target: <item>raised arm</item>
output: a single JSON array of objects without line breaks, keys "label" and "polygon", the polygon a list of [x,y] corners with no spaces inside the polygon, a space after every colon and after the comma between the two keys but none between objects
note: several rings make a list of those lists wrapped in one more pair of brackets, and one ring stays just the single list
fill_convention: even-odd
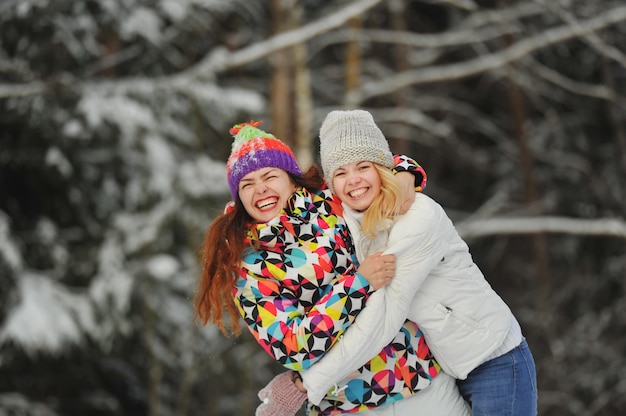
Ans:
[{"label": "raised arm", "polygon": [[411,173],[414,177],[413,186],[415,192],[422,192],[426,186],[427,182],[427,176],[425,170],[413,159],[407,156],[403,155],[394,155],[394,165],[393,172],[396,174],[400,173],[405,172]]}]

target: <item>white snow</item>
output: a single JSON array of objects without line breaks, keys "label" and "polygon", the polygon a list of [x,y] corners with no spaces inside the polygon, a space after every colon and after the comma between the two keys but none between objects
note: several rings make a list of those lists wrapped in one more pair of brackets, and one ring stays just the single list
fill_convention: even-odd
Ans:
[{"label": "white snow", "polygon": [[49,276],[27,271],[20,276],[18,283],[18,295],[20,299],[18,306],[12,309],[5,324],[0,331],[0,344],[11,341],[20,346],[28,353],[33,353],[39,350],[44,350],[55,353],[61,351],[68,344],[80,343],[83,338],[82,333],[83,328],[91,329],[95,327],[94,314],[88,298],[78,292],[72,292]]},{"label": "white snow", "polygon": [[186,15],[188,11],[188,2],[179,0],[161,0],[159,3],[160,8],[164,11],[167,16],[174,21],[179,21],[183,19]]},{"label": "white snow", "polygon": [[206,156],[202,155],[192,161],[184,162],[179,170],[179,182],[185,192],[192,197],[202,197],[212,195],[220,195],[230,193],[226,176],[226,168],[225,163],[216,161]]},{"label": "white snow", "polygon": [[43,8],[47,6],[49,2],[48,0],[33,0],[25,1],[23,0],[18,2],[17,9],[17,15],[23,18],[27,16],[31,11],[31,9],[39,7]]},{"label": "white snow", "polygon": [[74,119],[70,119],[64,124],[62,132],[63,134],[69,137],[80,137],[81,134],[84,133],[84,128],[78,120]]},{"label": "white snow", "polygon": [[46,154],[45,160],[46,164],[56,167],[61,174],[66,178],[72,175],[73,169],[70,163],[58,147],[52,146],[54,147],[49,148]]},{"label": "white snow", "polygon": [[162,23],[161,19],[153,10],[145,8],[138,8],[133,10],[126,20],[121,24],[120,31],[120,35],[127,40],[132,40],[136,35],[144,38],[156,46],[157,46],[161,43],[162,35]]},{"label": "white snow", "polygon": [[98,273],[91,283],[89,291],[91,297],[98,305],[104,309],[108,309],[113,314],[124,314],[128,311],[133,284],[133,279],[124,261],[125,253],[117,235],[110,231],[100,249],[98,256]]},{"label": "white snow", "polygon": [[10,227],[10,218],[2,211],[0,211],[0,254],[11,268],[16,271],[23,269],[23,260],[19,248],[11,236]]},{"label": "white snow", "polygon": [[116,95],[110,96],[99,93],[94,90],[86,91],[77,106],[78,111],[84,115],[87,121],[89,128],[94,130],[101,127],[104,122],[108,121],[120,128],[122,135],[123,142],[127,144],[133,143],[142,136],[138,132],[143,129],[150,131],[157,122],[151,109],[128,97],[121,95]]},{"label": "white snow", "polygon": [[265,98],[259,93],[248,89],[236,88],[221,88],[216,85],[210,84],[206,84],[198,85],[194,84],[189,86],[187,92],[197,98],[200,102],[205,104],[210,108],[214,108],[215,113],[214,116],[219,117],[231,118],[240,112],[253,113],[258,113],[263,112],[267,105]]},{"label": "white snow", "polygon": [[172,191],[172,186],[176,173],[177,164],[172,150],[169,145],[161,136],[151,135],[144,139],[144,146],[146,150],[146,158],[150,173],[149,178],[149,189],[162,195],[166,195]]},{"label": "white snow", "polygon": [[9,392],[0,393],[0,407],[4,412],[0,414],[5,415],[15,415],[44,416],[57,416],[58,414],[52,408],[45,404],[39,402],[33,401],[33,399],[19,393]]},{"label": "white snow", "polygon": [[157,240],[166,221],[180,208],[179,201],[170,198],[162,202],[154,205],[149,212],[133,214],[123,213],[117,215],[114,222],[119,231],[122,232],[125,239],[124,244],[124,248],[127,254],[134,253]]},{"label": "white snow", "polygon": [[146,268],[149,274],[160,281],[166,281],[174,277],[175,273],[179,272],[180,265],[179,261],[173,256],[165,254],[160,254],[154,256],[147,261]]}]

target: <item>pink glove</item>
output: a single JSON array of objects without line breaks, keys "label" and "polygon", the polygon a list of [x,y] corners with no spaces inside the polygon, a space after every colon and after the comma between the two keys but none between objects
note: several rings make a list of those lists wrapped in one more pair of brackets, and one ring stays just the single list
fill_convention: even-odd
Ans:
[{"label": "pink glove", "polygon": [[288,371],[275,376],[258,394],[263,403],[256,408],[256,416],[294,416],[307,398],[307,394],[298,390],[294,383],[293,378],[294,372]]}]

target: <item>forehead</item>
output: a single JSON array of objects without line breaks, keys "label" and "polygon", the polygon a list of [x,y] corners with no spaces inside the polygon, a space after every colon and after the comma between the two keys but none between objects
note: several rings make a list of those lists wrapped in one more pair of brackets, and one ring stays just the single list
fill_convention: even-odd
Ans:
[{"label": "forehead", "polygon": [[287,173],[285,171],[279,168],[271,167],[265,167],[251,172],[242,177],[241,181],[252,180],[263,177],[269,174],[285,175],[286,177]]},{"label": "forehead", "polygon": [[373,164],[373,162],[367,161],[356,161],[358,162],[353,162],[344,164],[339,167],[338,169],[347,169],[363,165],[368,164]]}]

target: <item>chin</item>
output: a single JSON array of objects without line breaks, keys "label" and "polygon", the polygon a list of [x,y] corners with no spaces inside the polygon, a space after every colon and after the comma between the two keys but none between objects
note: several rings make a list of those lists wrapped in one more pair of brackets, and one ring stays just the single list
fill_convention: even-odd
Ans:
[{"label": "chin", "polygon": [[278,211],[276,211],[276,212],[264,214],[262,217],[263,218],[262,222],[268,222],[274,218],[278,215]]},{"label": "chin", "polygon": [[370,207],[371,203],[372,202],[367,202],[369,203],[365,203],[357,204],[355,208],[352,208],[355,210],[361,212],[365,211]]}]

